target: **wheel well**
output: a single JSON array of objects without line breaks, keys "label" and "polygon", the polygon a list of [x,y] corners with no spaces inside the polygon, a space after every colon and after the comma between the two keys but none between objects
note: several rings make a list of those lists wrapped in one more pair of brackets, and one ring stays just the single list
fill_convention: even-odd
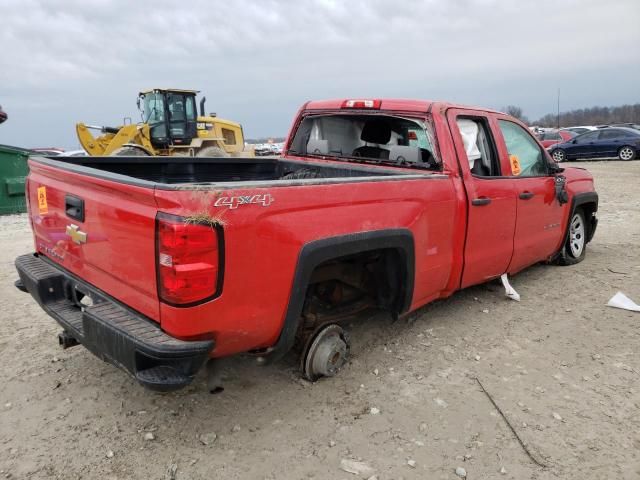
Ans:
[{"label": "wheel well", "polygon": [[395,248],[382,248],[373,250],[364,251],[323,261],[312,270],[306,290],[298,333],[298,340],[304,342],[304,338],[324,325],[354,318],[368,311],[385,310],[396,316],[404,309],[407,270],[406,262],[401,251]]},{"label": "wheel well", "polygon": [[[333,264],[342,265],[346,263],[368,264],[362,260],[376,254],[385,259],[383,264],[393,263],[400,272],[397,293],[389,303],[393,308],[392,312],[397,313],[408,311],[413,297],[415,262],[415,251],[413,235],[409,229],[384,229],[349,234],[315,240],[304,245],[299,254],[284,322],[278,339],[263,358],[264,363],[279,359],[294,346],[300,327],[300,323],[304,323],[303,313],[308,296],[310,285],[317,285],[323,279],[344,281],[344,275],[328,274],[324,267]],[[384,270],[372,268],[384,277],[391,278]],[[380,287],[375,291],[384,293]],[[375,264],[379,265],[382,260],[378,260]],[[347,307],[341,302],[340,307]]]}]

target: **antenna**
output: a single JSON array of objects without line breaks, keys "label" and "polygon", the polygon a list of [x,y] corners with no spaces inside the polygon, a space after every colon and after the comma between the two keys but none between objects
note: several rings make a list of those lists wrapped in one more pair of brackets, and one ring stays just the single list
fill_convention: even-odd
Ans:
[{"label": "antenna", "polygon": [[558,131],[560,128],[560,88],[558,88],[557,93],[557,125]]}]

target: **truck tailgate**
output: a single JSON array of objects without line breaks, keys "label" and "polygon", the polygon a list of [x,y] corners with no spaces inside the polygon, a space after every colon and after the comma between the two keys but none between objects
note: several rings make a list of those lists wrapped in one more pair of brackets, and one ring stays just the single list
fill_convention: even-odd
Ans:
[{"label": "truck tailgate", "polygon": [[29,161],[30,171],[27,183],[30,208],[29,213],[34,233],[36,251],[45,256],[104,292],[155,321],[159,321],[156,284],[155,249],[155,226],[156,206],[153,189],[95,177],[58,168],[35,161]]}]

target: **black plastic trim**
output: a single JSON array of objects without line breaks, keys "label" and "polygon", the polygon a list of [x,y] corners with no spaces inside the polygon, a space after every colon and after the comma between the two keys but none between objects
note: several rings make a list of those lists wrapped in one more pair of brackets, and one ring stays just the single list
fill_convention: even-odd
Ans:
[{"label": "black plastic trim", "polygon": [[70,194],[65,194],[65,212],[66,216],[72,219],[76,220],[80,222],[84,222],[85,217],[85,213],[84,200],[77,196]]},{"label": "black plastic trim", "polygon": [[222,293],[224,281],[225,261],[225,246],[223,229],[221,225],[210,225],[204,222],[191,222],[201,225],[209,226],[216,231],[218,246],[218,274],[216,286],[216,291],[211,295],[203,299],[194,302],[186,303],[176,303],[170,302],[162,298],[160,294],[161,290],[160,270],[158,265],[159,255],[159,221],[163,219],[177,223],[187,223],[187,218],[163,212],[157,212],[155,222],[155,254],[156,276],[156,285],[158,297],[162,303],[179,308],[185,308],[200,305],[219,297]]},{"label": "black plastic trim", "polygon": [[277,360],[286,354],[294,345],[306,292],[312,273],[316,267],[322,263],[332,259],[363,252],[382,249],[389,249],[396,250],[401,254],[405,277],[397,309],[399,314],[408,311],[412,303],[415,277],[415,252],[413,235],[411,231],[406,229],[388,229],[357,233],[313,241],[304,245],[299,254],[283,327],[278,340],[265,357],[269,362]]}]

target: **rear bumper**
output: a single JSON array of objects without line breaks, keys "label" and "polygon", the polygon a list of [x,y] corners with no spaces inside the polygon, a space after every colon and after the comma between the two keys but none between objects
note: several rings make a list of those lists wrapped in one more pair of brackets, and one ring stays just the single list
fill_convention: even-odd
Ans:
[{"label": "rear bumper", "polygon": [[[48,314],[62,326],[67,336],[70,336],[100,358],[124,370],[136,378],[143,386],[160,391],[176,390],[189,384],[208,356],[214,345],[214,341],[183,341],[170,336],[161,330],[158,324],[127,308],[101,291],[81,280],[45,258],[33,253],[17,257],[15,264],[24,287]],[[86,306],[79,302],[85,296],[91,299],[91,306]]]}]

